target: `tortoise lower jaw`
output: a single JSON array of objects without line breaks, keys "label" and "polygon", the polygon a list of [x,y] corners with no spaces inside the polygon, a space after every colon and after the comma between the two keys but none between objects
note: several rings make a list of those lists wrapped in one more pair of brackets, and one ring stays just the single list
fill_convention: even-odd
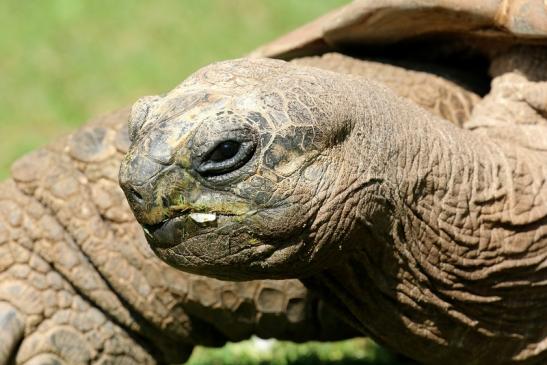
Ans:
[{"label": "tortoise lower jaw", "polygon": [[151,225],[143,225],[143,230],[148,241],[151,246],[162,248],[170,248],[182,244],[186,240],[193,237],[207,233],[217,228],[225,223],[231,217],[217,214],[195,213],[184,214],[167,219],[157,224]]}]

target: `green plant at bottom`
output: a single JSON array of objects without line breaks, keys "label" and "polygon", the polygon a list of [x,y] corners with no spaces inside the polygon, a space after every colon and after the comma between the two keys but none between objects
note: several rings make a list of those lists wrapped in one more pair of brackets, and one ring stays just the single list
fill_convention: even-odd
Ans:
[{"label": "green plant at bottom", "polygon": [[345,341],[321,343],[317,342],[311,342],[300,344],[282,341],[253,339],[237,343],[229,343],[221,348],[209,348],[199,347],[195,349],[187,364],[192,365],[315,365],[402,365],[406,363],[377,345],[372,340],[365,338],[359,338]]}]

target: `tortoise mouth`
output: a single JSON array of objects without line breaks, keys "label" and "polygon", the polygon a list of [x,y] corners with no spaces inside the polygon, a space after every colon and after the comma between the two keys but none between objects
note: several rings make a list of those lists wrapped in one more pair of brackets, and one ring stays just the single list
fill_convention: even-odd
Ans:
[{"label": "tortoise mouth", "polygon": [[232,221],[232,217],[236,216],[236,214],[209,212],[205,213],[199,212],[191,212],[188,211],[176,213],[160,222],[155,224],[143,224],[142,226],[149,244],[155,247],[166,248],[170,248],[176,246],[193,237],[208,233]]}]

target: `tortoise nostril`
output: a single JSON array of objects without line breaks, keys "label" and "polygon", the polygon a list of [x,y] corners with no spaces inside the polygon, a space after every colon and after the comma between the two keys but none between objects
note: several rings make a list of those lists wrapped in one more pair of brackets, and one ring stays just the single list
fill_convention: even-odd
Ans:
[{"label": "tortoise nostril", "polygon": [[130,188],[130,193],[136,202],[141,203],[142,203],[143,199],[142,195],[137,191],[133,188]]}]

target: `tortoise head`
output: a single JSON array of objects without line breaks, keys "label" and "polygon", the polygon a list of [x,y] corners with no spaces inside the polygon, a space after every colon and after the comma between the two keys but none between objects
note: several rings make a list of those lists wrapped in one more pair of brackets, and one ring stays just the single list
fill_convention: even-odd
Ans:
[{"label": "tortoise head", "polygon": [[149,243],[157,255],[170,264],[183,270],[223,278],[238,279],[303,275],[323,265],[334,248],[324,243],[331,242],[341,223],[333,205],[342,204],[335,195],[337,181],[344,168],[344,153],[356,153],[341,147],[352,129],[348,95],[346,83],[334,83],[334,73],[294,66],[283,61],[242,59],[214,64],[198,71],[178,87],[162,97],[145,97],[133,106],[129,127],[132,145],[121,166],[120,183],[137,219],[144,229]]}]

